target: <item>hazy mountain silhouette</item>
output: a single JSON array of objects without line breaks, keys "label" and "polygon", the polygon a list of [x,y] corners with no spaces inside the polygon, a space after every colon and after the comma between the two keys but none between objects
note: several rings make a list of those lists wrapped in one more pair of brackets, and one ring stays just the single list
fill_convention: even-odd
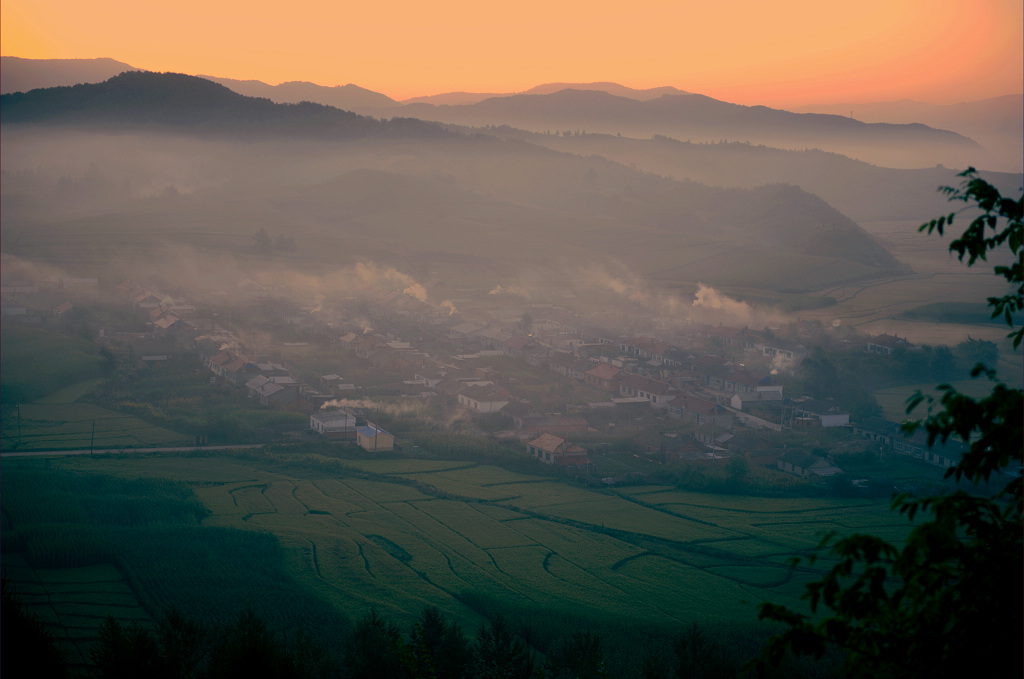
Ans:
[{"label": "hazy mountain silhouette", "polygon": [[445,132],[437,125],[406,119],[381,121],[317,103],[277,104],[267,99],[244,96],[207,79],[179,74],[129,71],[101,83],[51,88],[2,95],[3,122],[55,125],[152,126],[187,128],[191,130],[233,134],[290,135],[345,137],[379,134],[441,135]]},{"label": "hazy mountain silhouette", "polygon": [[527,90],[522,94],[552,94],[568,89],[594,91],[599,91],[614,95],[641,101],[649,101],[665,95],[685,95],[691,93],[669,86],[644,89],[637,89],[610,82],[593,82],[591,83],[550,83],[537,86]]},{"label": "hazy mountain silhouette", "polygon": [[981,100],[945,105],[933,104],[908,100],[854,104],[814,105],[799,108],[803,112],[809,112],[848,115],[865,122],[921,123],[934,127],[952,130],[976,140],[990,151],[1001,164],[997,169],[1008,171],[1020,172],[1024,163],[1024,94],[1015,94]]},{"label": "hazy mountain silhouette", "polygon": [[638,137],[649,137],[660,134],[676,138],[703,141],[744,141],[783,148],[818,148],[839,152],[871,162],[897,167],[919,167],[942,162],[952,166],[985,165],[986,153],[976,142],[953,132],[931,128],[920,124],[865,123],[838,115],[796,113],[760,106],[749,107],[723,102],[698,94],[664,95],[656,99],[642,101],[598,91],[566,89],[550,94],[523,94],[487,99],[472,105],[449,106],[407,105],[405,112],[417,118],[471,126],[508,125],[533,131],[587,131]]},{"label": "hazy mountain silhouette", "polygon": [[514,96],[516,94],[551,94],[569,89],[603,92],[640,101],[648,101],[667,94],[688,94],[687,92],[668,86],[640,90],[609,82],[595,82],[591,83],[552,83],[542,84],[520,93],[482,93],[454,92],[410,98],[402,101],[403,104],[425,103],[438,106],[445,105],[469,105],[478,103],[489,98]]},{"label": "hazy mountain silhouette", "polygon": [[237,80],[204,75],[200,77],[219,83],[238,93],[246,96],[266,98],[277,103],[299,103],[305,101],[318,103],[350,111],[376,110],[401,107],[398,102],[382,94],[352,84],[330,87],[302,81],[287,82],[274,86],[255,80]]},{"label": "hazy mountain silhouette", "polygon": [[10,56],[0,57],[0,93],[26,92],[33,89],[76,85],[74,84],[102,82],[125,71],[139,70],[127,64],[108,58],[86,59],[27,59]]},{"label": "hazy mountain silhouette", "polygon": [[[946,198],[935,190],[939,185],[955,185],[958,181],[954,168],[934,167],[915,169],[898,169],[876,166],[835,153],[816,150],[786,150],[741,142],[703,143],[680,141],[663,136],[641,139],[601,134],[571,135],[536,134],[505,127],[492,130],[493,134],[516,139],[579,155],[597,155],[656,174],[689,179],[713,186],[752,188],[775,182],[795,184],[820,197],[859,223],[870,221],[918,220],[923,215],[943,213],[949,207]],[[1001,173],[988,171],[985,178],[1005,191],[1012,193],[1021,187],[1022,178],[1019,173]]]},{"label": "hazy mountain silhouette", "polygon": [[[15,232],[57,219],[75,234],[83,228],[75,214],[103,214],[105,224],[160,225],[160,239],[173,240],[179,223],[185,239],[195,239],[195,225],[208,224],[221,239],[208,247],[251,235],[255,224],[267,224],[268,231],[284,229],[298,241],[315,242],[317,256],[369,251],[416,261],[471,256],[502,266],[554,266],[557,259],[578,263],[622,260],[637,271],[674,280],[699,280],[789,290],[819,289],[824,284],[901,272],[900,264],[859,226],[820,199],[795,186],[777,185],[753,189],[717,188],[646,173],[600,157],[571,154],[475,131],[463,134],[409,118],[380,121],[316,104],[281,104],[240,95],[206,79],[173,74],[125,73],[105,82],[6,95],[2,99],[6,171],[23,166],[31,171],[4,182],[5,228]],[[65,164],[72,158],[85,158],[90,191],[71,193],[40,169]]]},{"label": "hazy mountain silhouette", "polygon": [[[470,126],[508,125],[537,132],[579,130],[648,138],[658,135],[693,141],[741,141],[795,150],[818,148],[887,167],[916,168],[943,164],[950,167],[976,167],[1015,171],[1021,166],[1020,97],[964,104],[951,107],[905,106],[878,110],[878,115],[868,118],[871,109],[863,105],[855,107],[861,121],[849,119],[850,106],[840,105],[823,113],[796,113],[759,106],[741,106],[668,87],[639,90],[607,82],[542,84],[523,93],[490,94],[458,92],[412,98],[400,104],[384,95],[353,85],[326,87],[300,81],[278,85],[205,76],[240,93],[282,103],[314,102],[366,115],[389,117],[397,115]],[[116,74],[108,70],[97,76],[94,62],[105,62],[108,69],[131,68],[110,60],[29,60],[4,57],[4,92],[10,92],[14,83],[22,83],[20,90],[49,85],[49,81],[33,80],[32,74],[63,71],[60,84],[96,82]],[[885,119],[887,110],[893,111],[893,119]],[[951,115],[937,115],[940,109]]]}]

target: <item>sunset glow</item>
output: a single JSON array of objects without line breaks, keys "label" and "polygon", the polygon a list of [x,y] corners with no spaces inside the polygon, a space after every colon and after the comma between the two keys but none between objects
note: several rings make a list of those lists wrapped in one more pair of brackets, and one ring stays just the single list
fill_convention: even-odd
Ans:
[{"label": "sunset glow", "polygon": [[655,0],[623,5],[529,0],[499,5],[455,0],[438,3],[339,3],[310,0],[260,6],[238,0],[211,2],[181,0],[171,6],[113,0],[84,3],[61,0],[5,0],[0,7],[2,54],[36,59],[109,57],[143,69],[279,82],[302,79],[326,86],[352,83],[400,99],[449,91],[514,92],[547,82],[612,81],[637,88],[668,85],[738,103],[782,105],[915,99],[945,104],[1024,91],[1024,16],[1020,0],[871,0],[842,4],[800,0],[778,3],[738,0],[718,4]]}]

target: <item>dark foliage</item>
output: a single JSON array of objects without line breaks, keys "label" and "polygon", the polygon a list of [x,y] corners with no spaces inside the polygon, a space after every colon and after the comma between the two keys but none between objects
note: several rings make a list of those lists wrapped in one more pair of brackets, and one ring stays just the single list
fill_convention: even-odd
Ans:
[{"label": "dark foliage", "polygon": [[[1020,471],[1024,446],[1022,392],[995,380],[995,372],[980,363],[971,373],[994,381],[989,396],[974,400],[944,383],[939,400],[918,395],[908,400],[908,412],[927,401],[928,418],[903,426],[907,432],[923,426],[931,443],[954,438],[970,444],[960,463],[947,471],[947,477],[999,489],[991,497],[960,490],[951,494],[920,498],[898,496],[892,508],[918,521],[902,547],[872,535],[855,535],[839,540],[827,538],[822,544],[838,562],[822,580],[809,584],[805,596],[815,618],[769,602],[761,605],[759,617],[784,624],[786,629],[766,646],[760,664],[761,669],[779,661],[787,650],[820,658],[835,646],[849,653],[843,674],[858,677],[916,677],[963,676],[977,671],[979,660],[1011,677],[1024,673],[1019,645],[1024,632],[1022,573],[1024,569],[1023,497]],[[1022,200],[1007,199],[969,168],[960,187],[941,189],[953,200],[966,201],[983,212],[949,247],[971,266],[994,248],[1006,245],[1017,259],[1015,265],[995,267],[995,273],[1010,282],[1013,291],[1003,297],[988,299],[994,315],[1005,320],[1016,348],[1024,328],[1014,329],[1014,318],[1024,306],[1020,252],[1022,245]],[[921,226],[922,230],[942,232],[954,219],[954,213]]]},{"label": "dark foliage", "polygon": [[609,676],[606,670],[606,663],[601,638],[589,630],[577,632],[561,640],[549,654],[544,666],[552,679],[603,679]]},{"label": "dark foliage", "polygon": [[528,679],[532,675],[533,665],[532,653],[522,637],[516,634],[503,616],[498,616],[489,624],[482,625],[475,646],[475,676],[481,679]]},{"label": "dark foliage", "polygon": [[472,667],[472,649],[461,627],[452,621],[448,621],[436,607],[427,607],[413,626],[409,641],[410,655],[410,674],[415,679],[469,679]]},{"label": "dark foliage", "polygon": [[353,630],[344,647],[344,676],[348,679],[404,679],[410,676],[404,660],[408,649],[397,625],[385,619],[375,610],[371,610],[362,616],[356,623]]},{"label": "dark foliage", "polygon": [[43,677],[58,679],[68,676],[67,660],[41,621],[27,611],[11,589],[6,577],[2,581],[2,608],[0,608],[0,646],[3,650],[0,671],[4,676],[15,676],[31,667],[31,673]]}]

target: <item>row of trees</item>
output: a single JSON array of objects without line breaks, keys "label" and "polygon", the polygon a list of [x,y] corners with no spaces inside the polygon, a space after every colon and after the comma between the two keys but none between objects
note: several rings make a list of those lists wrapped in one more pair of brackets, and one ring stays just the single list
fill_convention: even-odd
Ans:
[{"label": "row of trees", "polygon": [[[299,632],[288,637],[275,632],[251,610],[241,613],[235,622],[222,628],[208,627],[172,609],[154,626],[121,623],[110,617],[102,624],[90,654],[90,674],[97,679],[121,679],[139,677],[151,679],[208,679],[233,677],[381,679],[599,679],[610,677],[601,636],[588,630],[575,631],[552,644],[542,662],[523,634],[501,616],[481,626],[475,639],[468,638],[461,627],[432,606],[424,609],[407,634],[373,610],[363,615],[340,645],[340,654],[331,653]],[[648,679],[686,679],[735,676],[742,665],[727,646],[693,624],[671,641],[663,653],[644,653],[631,674]],[[42,624],[25,613],[17,599],[4,587],[3,671],[30,666],[45,669],[45,677],[69,677],[68,663]]]}]

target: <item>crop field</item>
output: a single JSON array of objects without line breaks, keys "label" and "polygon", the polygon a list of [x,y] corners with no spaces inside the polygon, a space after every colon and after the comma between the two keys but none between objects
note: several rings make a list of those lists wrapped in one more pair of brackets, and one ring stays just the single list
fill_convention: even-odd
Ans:
[{"label": "crop field", "polygon": [[178,446],[192,444],[192,438],[146,422],[136,417],[79,401],[101,381],[95,378],[67,385],[31,402],[22,402],[17,407],[4,409],[2,424],[2,442],[0,448],[4,451],[18,451]]},{"label": "crop field", "polygon": [[19,595],[20,600],[45,626],[67,655],[70,667],[81,670],[86,666],[89,646],[97,640],[99,627],[108,616],[127,622],[149,623],[153,620],[141,605],[123,575],[111,565],[56,569],[33,569],[21,554],[5,554],[3,561],[4,575]]},{"label": "crop field", "polygon": [[[404,627],[427,605],[434,605],[470,630],[479,627],[481,611],[466,603],[479,594],[534,610],[569,611],[595,619],[636,621],[673,627],[691,622],[752,623],[756,618],[756,604],[766,599],[799,607],[803,586],[831,564],[828,558],[793,570],[787,560],[813,550],[825,532],[869,529],[897,541],[907,533],[906,519],[890,514],[885,500],[771,499],[701,494],[654,486],[595,492],[484,465],[416,460],[345,460],[332,472],[314,473],[315,461],[299,477],[257,454],[210,456],[191,455],[52,459],[43,472],[41,461],[5,461],[4,524],[25,546],[33,535],[53,537],[38,524],[56,520],[37,507],[27,514],[16,508],[32,496],[17,491],[18,469],[31,470],[37,483],[45,473],[116,475],[130,484],[186,484],[206,513],[197,527],[188,522],[162,526],[153,510],[142,510],[141,497],[111,505],[98,527],[82,534],[102,536],[103,549],[92,555],[93,567],[103,566],[104,549],[114,554],[138,591],[143,611],[153,617],[171,603],[190,613],[206,609],[214,599],[229,609],[257,590],[263,606],[295,610],[296,590],[306,593],[351,620],[372,607]],[[183,499],[164,499],[162,512],[181,516]],[[117,518],[121,513],[141,517],[132,523]],[[63,548],[86,551],[87,544]]]},{"label": "crop field", "polygon": [[143,421],[135,417],[86,403],[55,403],[37,402],[20,405],[19,412],[8,413],[3,420],[3,450],[32,451],[30,450],[149,447],[190,445],[193,438]]}]

